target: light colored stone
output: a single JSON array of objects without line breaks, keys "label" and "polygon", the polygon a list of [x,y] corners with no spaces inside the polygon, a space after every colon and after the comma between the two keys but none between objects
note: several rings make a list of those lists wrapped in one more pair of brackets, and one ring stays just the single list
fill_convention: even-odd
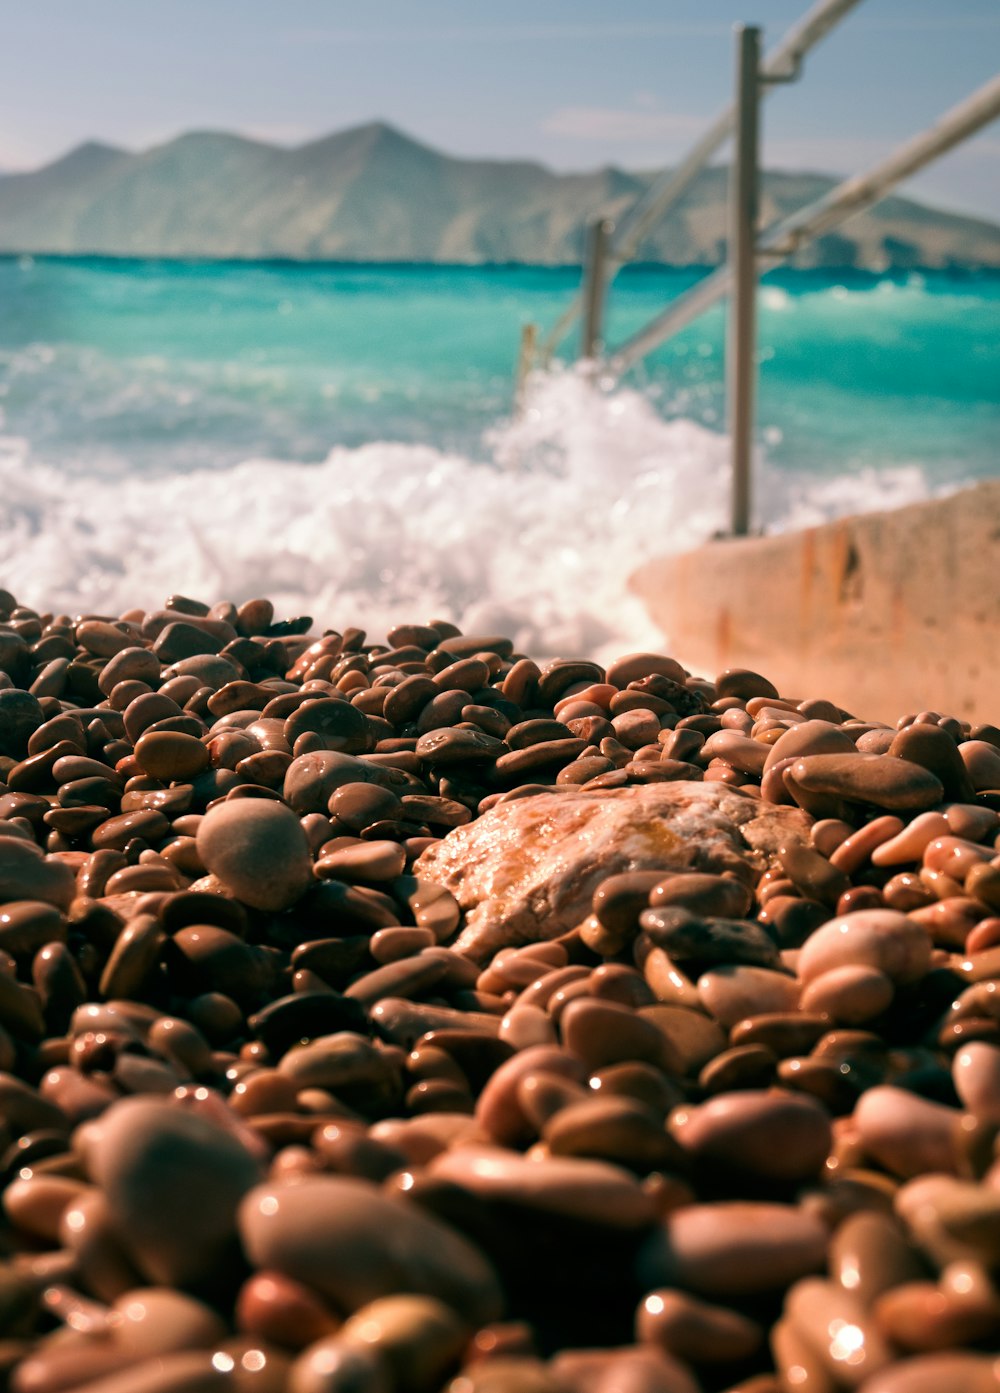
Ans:
[{"label": "light colored stone", "polygon": [[498,804],[474,822],[454,830],[422,854],[414,869],[417,875],[447,887],[466,912],[466,926],[456,943],[459,950],[481,960],[505,946],[556,937],[588,917],[595,888],[610,875],[637,870],[732,872],[745,882],[752,880],[780,844],[808,837],[809,819],[797,809],[762,807],[759,801],[717,784],[679,782],[604,790],[571,789]]},{"label": "light colored stone", "polygon": [[815,1277],[799,1280],[791,1289],[785,1303],[786,1316],[798,1333],[818,1354],[828,1374],[839,1387],[856,1388],[872,1375],[887,1367],[894,1359],[894,1352],[858,1296],[833,1281]]},{"label": "light colored stone", "polygon": [[956,1351],[947,1351],[898,1361],[870,1378],[863,1386],[863,1393],[997,1393],[1000,1388],[1000,1378],[994,1356]]},{"label": "light colored stone", "polygon": [[805,984],[834,969],[849,966],[867,966],[882,972],[895,983],[904,984],[918,981],[930,968],[932,941],[927,931],[910,917],[893,910],[872,909],[855,911],[829,921],[810,935],[799,954],[797,968],[800,979]]}]

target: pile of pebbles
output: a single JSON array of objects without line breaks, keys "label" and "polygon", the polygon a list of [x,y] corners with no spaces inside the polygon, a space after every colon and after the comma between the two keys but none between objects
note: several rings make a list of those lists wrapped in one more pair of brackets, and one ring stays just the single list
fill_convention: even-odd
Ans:
[{"label": "pile of pebbles", "polygon": [[[315,637],[309,618],[276,621],[268,600],[210,606],[175,594],[161,611],[110,618],[38,614],[0,590],[0,1379],[12,1393],[280,1393],[941,1393],[1000,1389],[1000,729],[925,710],[890,725],[859,719],[827,700],[783,697],[761,674],[731,670],[705,682],[663,655],[631,654],[605,669],[583,659],[538,666],[501,637],[462,634],[448,622],[399,626],[378,646],[356,628]],[[665,782],[720,782],[748,799],[803,809],[808,838],[779,847],[753,878],[659,866],[603,878],[581,924],[478,960],[452,947],[465,921],[456,897],[419,873],[423,853],[503,800]]]}]

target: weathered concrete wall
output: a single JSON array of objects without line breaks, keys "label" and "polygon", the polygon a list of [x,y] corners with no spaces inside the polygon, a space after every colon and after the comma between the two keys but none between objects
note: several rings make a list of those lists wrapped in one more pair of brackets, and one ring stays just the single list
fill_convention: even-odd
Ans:
[{"label": "weathered concrete wall", "polygon": [[1000,722],[1000,482],[989,481],[947,498],[772,537],[715,541],[692,553],[653,560],[631,576],[630,585],[669,640],[670,650],[693,671],[712,677],[724,667],[747,666],[767,674],[784,694],[829,698],[856,714],[890,721],[910,710],[934,709],[971,720]]}]

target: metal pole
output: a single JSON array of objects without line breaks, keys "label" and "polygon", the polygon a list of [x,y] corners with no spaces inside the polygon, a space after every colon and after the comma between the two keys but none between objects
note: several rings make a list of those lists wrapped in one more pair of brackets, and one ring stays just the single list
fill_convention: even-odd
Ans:
[{"label": "metal pole", "polygon": [[[608,257],[608,284],[613,280],[621,266],[634,258],[642,242],[655,225],[686,191],[714,153],[735,129],[736,112],[734,103],[719,114],[676,168],[661,175],[622,217]],[[796,76],[804,58],[861,0],[817,0],[810,10],[782,39],[773,52],[768,55],[761,70],[763,89],[760,96],[768,96],[773,83],[789,81]],[[543,339],[540,350],[543,360],[551,357],[581,309],[581,298],[578,294]]]},{"label": "metal pole", "polygon": [[614,225],[607,219],[599,219],[591,224],[588,234],[583,285],[584,314],[582,323],[580,356],[584,359],[595,359],[602,343],[604,306],[607,281],[607,249]]},{"label": "metal pole", "polygon": [[607,248],[615,225],[604,216],[591,223],[586,240],[586,259],[584,263],[584,320],[579,331],[579,358],[596,358],[602,344],[604,329],[604,295],[607,289]]},{"label": "metal pole", "polygon": [[736,27],[736,96],[737,118],[729,197],[730,226],[728,251],[733,280],[728,321],[726,356],[727,392],[727,417],[731,440],[732,481],[731,522],[733,535],[746,536],[750,528],[751,460],[755,366],[756,230],[758,211],[758,112],[760,29],[754,26]]}]

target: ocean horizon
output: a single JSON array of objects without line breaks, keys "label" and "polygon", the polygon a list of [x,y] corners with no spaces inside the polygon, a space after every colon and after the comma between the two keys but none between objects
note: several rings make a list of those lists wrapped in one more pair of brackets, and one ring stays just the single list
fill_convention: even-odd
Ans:
[{"label": "ocean horizon", "polygon": [[[724,432],[724,308],[718,307],[660,349],[620,384],[589,382],[572,366],[573,338],[552,372],[533,380],[522,412],[513,410],[513,379],[522,324],[551,325],[579,285],[579,267],[374,262],[184,261],[41,257],[0,257],[0,472],[7,504],[0,523],[3,583],[32,603],[74,611],[116,612],[126,604],[159,603],[169,589],[238,600],[265,592],[334,626],[365,614],[373,628],[423,613],[513,630],[524,646],[585,650],[643,637],[644,616],[623,596],[629,571],[650,555],[696,545],[726,524],[727,444]],[[997,474],[1000,274],[993,272],[780,270],[765,277],[759,294],[756,526],[776,530],[933,496]],[[609,296],[607,339],[614,346],[697,280],[703,270],[650,265],[625,268]]]}]

